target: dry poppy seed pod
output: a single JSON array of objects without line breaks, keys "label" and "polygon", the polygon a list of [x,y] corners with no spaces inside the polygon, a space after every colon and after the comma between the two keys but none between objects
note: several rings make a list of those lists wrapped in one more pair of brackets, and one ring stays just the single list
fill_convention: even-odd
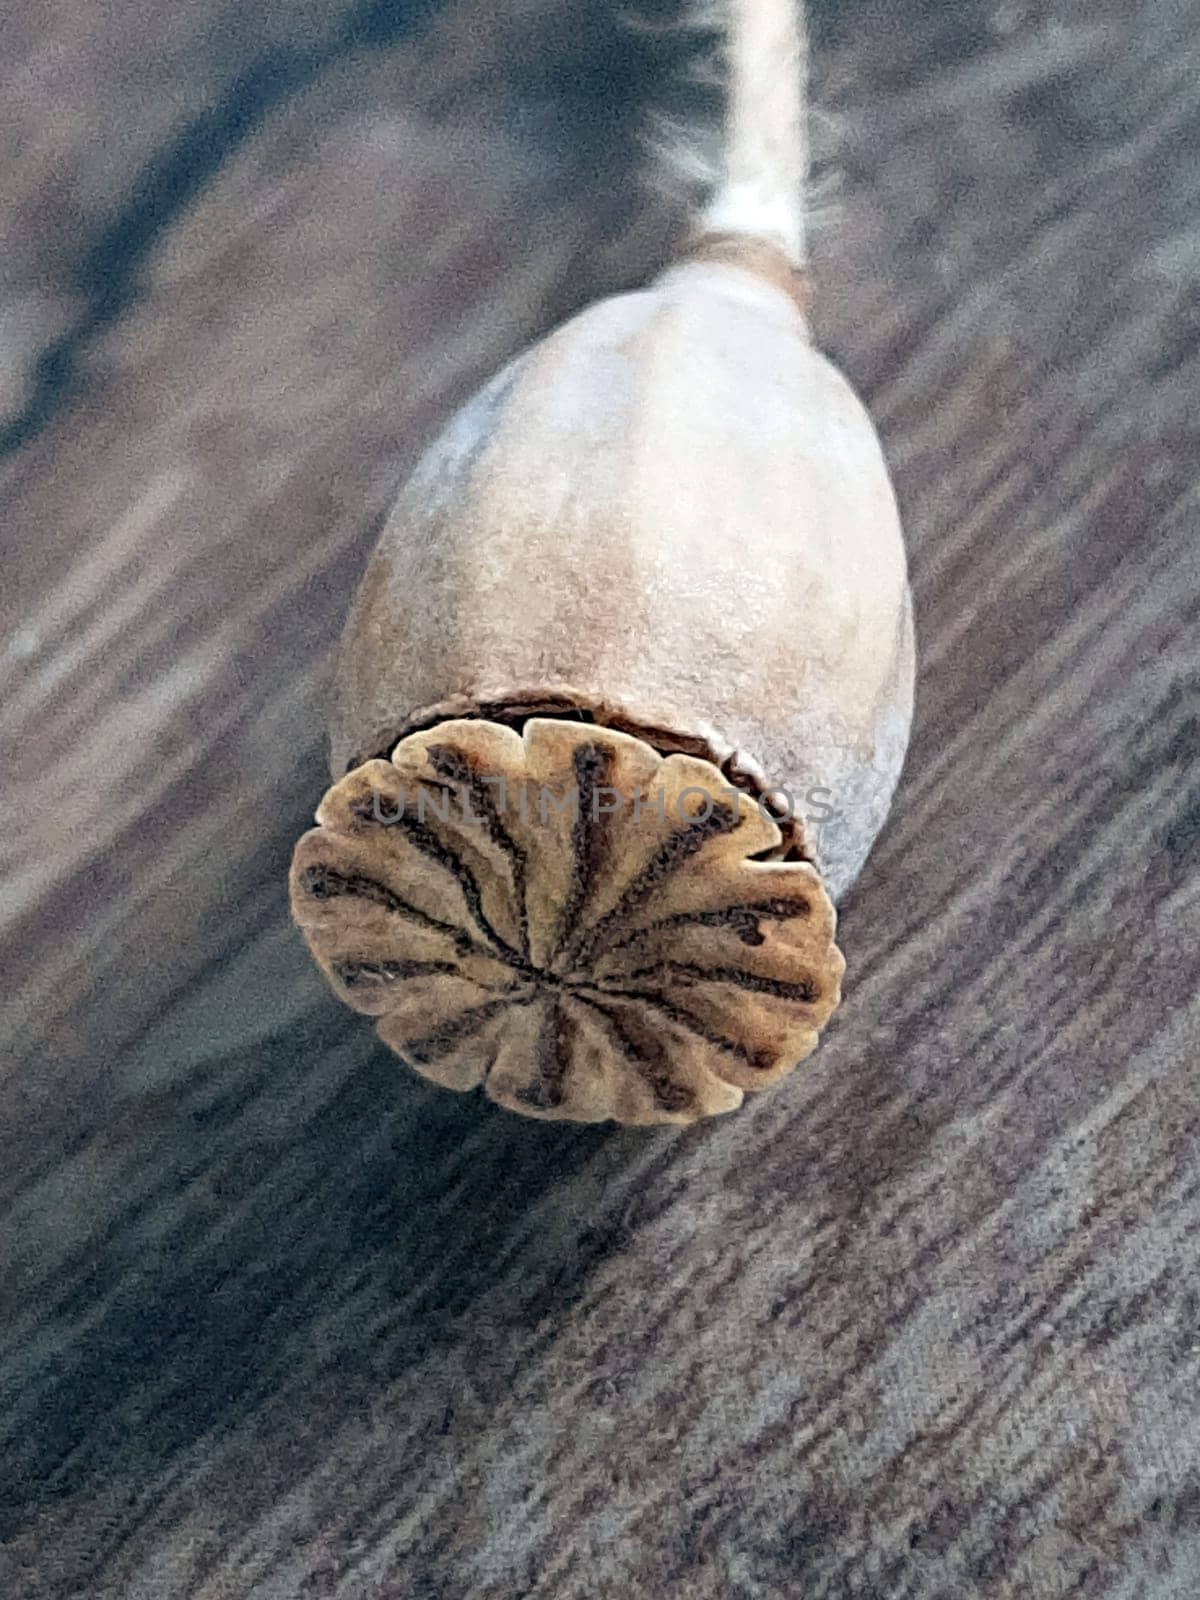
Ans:
[{"label": "dry poppy seed pod", "polygon": [[912,706],[913,636],[905,557],[893,494],[872,425],[848,385],[811,344],[803,308],[803,33],[790,0],[733,0],[730,10],[731,100],[723,169],[690,255],[642,290],[597,303],[514,361],[457,413],[406,485],[362,582],[342,644],[331,740],[334,781],[292,863],[293,911],[323,971],[347,1003],[377,1017],[380,1037],[423,1075],[530,1115],[634,1123],[685,1122],[734,1107],[805,1058],[838,1001],[844,962],[834,942],[834,902],[856,876],[886,815],[906,747]]}]

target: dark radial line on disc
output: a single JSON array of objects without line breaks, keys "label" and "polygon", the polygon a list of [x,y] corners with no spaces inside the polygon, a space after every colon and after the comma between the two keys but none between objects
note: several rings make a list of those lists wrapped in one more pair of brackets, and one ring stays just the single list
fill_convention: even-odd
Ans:
[{"label": "dark radial line on disc", "polygon": [[355,988],[362,983],[378,979],[388,983],[425,976],[447,975],[458,976],[461,970],[455,963],[440,961],[395,960],[377,960],[365,957],[360,959],[346,959],[334,963],[333,970],[346,987]]},{"label": "dark radial line on disc", "polygon": [[736,1057],[749,1066],[760,1069],[762,1065],[756,1054],[740,1042],[710,1028],[679,1005],[661,994],[637,989],[602,988],[600,992],[605,995],[653,1007],[690,1034],[708,1044]]},{"label": "dark radial line on disc", "polygon": [[572,758],[576,806],[571,835],[572,863],[571,879],[559,922],[560,942],[551,959],[556,966],[561,953],[569,953],[580,914],[590,898],[607,854],[609,835],[608,812],[600,813],[595,803],[597,792],[611,772],[611,753],[594,742],[576,748]]},{"label": "dark radial line on disc", "polygon": [[600,1001],[577,990],[572,995],[601,1019],[607,1033],[652,1093],[659,1109],[679,1113],[694,1110],[696,1106],[695,1096],[691,1089],[677,1081],[671,1070],[666,1051],[661,1042],[650,1033],[643,1033],[640,1038],[624,1024]]},{"label": "dark radial line on disc", "polygon": [[318,901],[342,897],[358,899],[375,904],[387,911],[426,929],[449,937],[463,954],[470,949],[479,949],[464,930],[427,914],[414,906],[384,884],[366,874],[341,872],[326,865],[308,867],[300,873],[297,880],[302,891]]},{"label": "dark radial line on disc", "polygon": [[510,1006],[522,1006],[530,1004],[537,995],[530,993],[525,995],[516,994],[503,997],[465,1011],[429,1034],[416,1040],[402,1042],[398,1047],[399,1053],[423,1064],[435,1062],[472,1037]]},{"label": "dark radial line on disc", "polygon": [[704,968],[696,964],[668,960],[638,969],[628,975],[628,981],[634,982],[640,978],[676,977],[693,982],[712,982],[729,984],[748,992],[763,994],[804,1004],[814,1004],[820,997],[820,988],[808,975],[793,982],[754,973],[735,967]]},{"label": "dark radial line on disc", "polygon": [[539,1035],[534,1074],[528,1089],[519,1095],[523,1102],[536,1109],[552,1110],[562,1105],[565,1081],[575,1045],[576,1025],[561,999],[556,996],[548,1004],[543,1027]]},{"label": "dark radial line on disc", "polygon": [[480,932],[506,962],[525,971],[528,964],[494,927],[484,911],[480,886],[469,866],[429,828],[418,820],[404,815],[391,825],[399,828],[414,847],[453,876],[458,883],[470,914]]},{"label": "dark radial line on disc", "polygon": [[757,946],[765,941],[757,924],[761,921],[783,921],[802,918],[810,913],[811,905],[805,897],[792,902],[786,900],[766,902],[760,905],[746,904],[705,911],[683,912],[657,921],[630,933],[613,945],[608,953],[615,953],[650,935],[690,926],[728,928],[744,943]]},{"label": "dark radial line on disc", "polygon": [[495,797],[464,755],[445,745],[428,746],[426,752],[438,775],[460,785],[465,790],[470,805],[492,841],[508,859],[512,878],[514,900],[517,910],[521,954],[527,960],[530,954],[527,897],[527,880],[528,864],[526,853],[505,827]]},{"label": "dark radial line on disc", "polygon": [[740,819],[740,811],[736,814],[729,808],[714,805],[705,816],[695,819],[664,841],[650,861],[624,892],[617,904],[592,927],[580,930],[568,944],[567,955],[577,965],[584,965],[602,943],[609,930],[630,915],[659,889],[662,883],[713,838],[733,831]]}]

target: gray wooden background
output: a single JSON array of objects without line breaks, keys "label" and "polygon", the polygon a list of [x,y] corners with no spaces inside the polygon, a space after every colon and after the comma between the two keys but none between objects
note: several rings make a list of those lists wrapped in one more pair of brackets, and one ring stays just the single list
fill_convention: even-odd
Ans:
[{"label": "gray wooden background", "polygon": [[863,391],[887,443],[910,538],[922,657],[914,745],[893,820],[842,917],[848,996],[819,1053],[791,1082],[733,1118],[679,1134],[534,1125],[399,1075],[366,1026],[327,997],[285,915],[285,865],[325,781],[322,711],[330,644],[395,483],[447,411],[502,360],[591,297],[637,281],[665,259],[682,223],[677,203],[633,186],[636,111],[654,96],[667,40],[620,32],[610,5],[521,0],[402,7],[393,0],[109,0],[84,7],[16,0],[0,16],[0,699],[3,1016],[0,1118],[0,1589],[6,1600],[860,1600],[1193,1599],[1200,1590],[1200,692],[1200,427],[1200,10],[1194,0],[856,0],[817,8],[816,77],[825,147],[817,235],[818,335]]}]

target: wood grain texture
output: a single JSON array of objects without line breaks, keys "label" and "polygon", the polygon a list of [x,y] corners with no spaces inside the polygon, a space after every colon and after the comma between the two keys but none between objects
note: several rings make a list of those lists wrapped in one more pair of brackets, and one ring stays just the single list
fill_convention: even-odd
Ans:
[{"label": "wood grain texture", "polygon": [[249,7],[128,0],[76,11],[25,0],[5,13],[0,350],[5,364],[0,696],[3,1018],[0,1591],[16,1600],[759,1600],[764,1597],[1190,1600],[1200,1589],[1200,771],[1198,461],[1200,186],[1195,3],[1052,0],[822,9],[815,63],[841,186],[815,228],[818,335],[863,391],[891,455],[910,540],[922,657],[915,738],[894,818],[841,919],[847,997],[820,1050],[784,1089],[709,1127],[653,1133],[532,1124],[399,1075],[368,1029],[326,996],[286,915],[286,861],[325,784],[322,711],[329,648],[395,482],[448,409],[503,359],[582,302],[652,271],[679,230],[679,210],[631,187],[631,113],[648,84],[605,7],[462,3],[417,20],[384,3]]}]

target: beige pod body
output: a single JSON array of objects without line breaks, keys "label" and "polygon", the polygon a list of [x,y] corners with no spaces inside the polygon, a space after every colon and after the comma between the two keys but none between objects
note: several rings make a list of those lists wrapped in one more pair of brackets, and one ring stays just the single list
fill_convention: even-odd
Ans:
[{"label": "beige pod body", "polygon": [[855,878],[886,816],[904,757],[912,709],[914,648],[905,556],[894,496],[872,424],[847,383],[812,344],[791,271],[797,256],[763,231],[702,248],[642,290],[595,304],[510,364],[465,405],[426,453],[400,497],[361,584],[341,646],[332,729],[333,786],[294,857],[292,907],[316,957],[343,999],[378,1018],[381,1037],[424,1075],[536,1116],[681,1123],[734,1106],[806,1057],[838,1000],[844,962],[834,942],[833,904]]}]

